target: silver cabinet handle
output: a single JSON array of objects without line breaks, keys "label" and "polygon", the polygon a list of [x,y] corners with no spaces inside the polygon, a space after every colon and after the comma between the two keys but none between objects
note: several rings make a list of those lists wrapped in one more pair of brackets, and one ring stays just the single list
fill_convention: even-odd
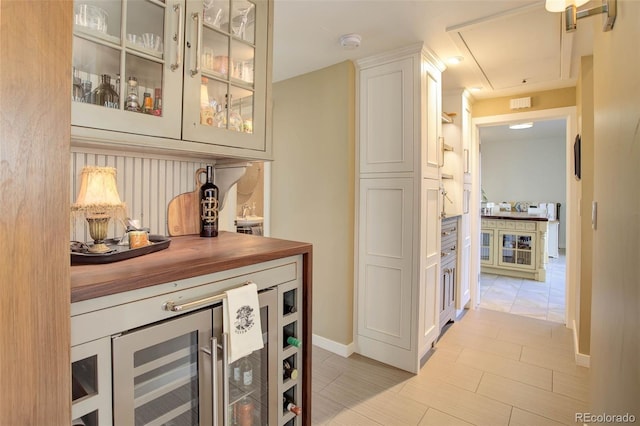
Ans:
[{"label": "silver cabinet handle", "polygon": [[229,424],[228,421],[229,394],[229,389],[228,385],[229,381],[228,350],[228,333],[223,333],[221,338],[222,342],[222,346],[218,345],[222,350],[223,356],[222,364],[223,368],[223,376],[222,380],[223,388],[223,423],[225,426]]},{"label": "silver cabinet handle", "polygon": [[176,62],[170,65],[170,69],[175,72],[181,65],[182,55],[182,49],[184,42],[183,38],[184,32],[183,24],[184,20],[184,10],[180,4],[175,4],[173,7],[174,12],[178,11],[178,18],[177,33],[173,35],[173,40],[177,41],[176,58]]},{"label": "silver cabinet handle", "polygon": [[217,426],[218,422],[217,409],[218,409],[217,404],[217,340],[214,336],[210,340],[210,348],[201,348],[201,351],[208,355],[212,358],[211,365],[212,363],[212,374],[211,372],[212,388],[213,426]]},{"label": "silver cabinet handle", "polygon": [[226,294],[224,293],[218,295],[207,297],[200,299],[180,304],[178,304],[172,301],[168,301],[162,305],[163,310],[174,312],[178,312],[196,307],[203,305],[211,304],[216,302],[221,301],[226,298]]},{"label": "silver cabinet handle", "polygon": [[196,23],[197,28],[196,51],[195,69],[191,69],[190,73],[192,77],[196,75],[200,72],[200,64],[201,48],[202,36],[203,28],[199,13],[193,13],[192,18]]},{"label": "silver cabinet handle", "polygon": [[441,257],[445,257],[450,255],[452,253],[450,252],[441,252]]},{"label": "silver cabinet handle", "polygon": [[441,234],[443,235],[441,236],[446,236],[451,235],[451,232],[447,231],[443,231]]}]

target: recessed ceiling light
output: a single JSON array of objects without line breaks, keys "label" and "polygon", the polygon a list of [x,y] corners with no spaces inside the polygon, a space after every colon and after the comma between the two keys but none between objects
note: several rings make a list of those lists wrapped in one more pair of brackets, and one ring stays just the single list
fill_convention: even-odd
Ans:
[{"label": "recessed ceiling light", "polygon": [[460,63],[464,60],[464,57],[460,56],[454,56],[447,59],[447,63],[451,65],[456,65]]},{"label": "recessed ceiling light", "polygon": [[533,122],[526,122],[524,123],[513,124],[508,127],[513,130],[518,130],[530,128],[533,126]]},{"label": "recessed ceiling light", "polygon": [[340,44],[343,48],[348,49],[354,49],[360,46],[362,38],[359,34],[345,34],[340,37]]}]

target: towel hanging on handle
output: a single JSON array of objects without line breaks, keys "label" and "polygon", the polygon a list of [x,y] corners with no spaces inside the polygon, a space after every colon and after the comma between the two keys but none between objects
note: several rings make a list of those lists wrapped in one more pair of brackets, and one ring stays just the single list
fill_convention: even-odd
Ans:
[{"label": "towel hanging on handle", "polygon": [[255,351],[263,348],[262,329],[260,319],[260,309],[258,297],[257,284],[250,282],[248,284],[225,292],[227,297],[223,302],[224,308],[224,331],[229,335],[229,364]]}]

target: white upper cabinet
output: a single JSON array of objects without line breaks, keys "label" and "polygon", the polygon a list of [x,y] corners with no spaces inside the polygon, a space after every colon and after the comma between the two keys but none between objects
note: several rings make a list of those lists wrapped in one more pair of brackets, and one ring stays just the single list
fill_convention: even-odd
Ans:
[{"label": "white upper cabinet", "polygon": [[271,85],[270,58],[272,39],[273,4],[271,0],[191,0],[183,1],[135,0],[95,0],[88,2],[77,0],[74,5],[72,140],[99,144],[104,147],[123,145],[178,152],[267,159],[271,156],[269,103]]},{"label": "white upper cabinet", "polygon": [[441,70],[433,64],[440,62],[426,50],[418,46],[411,46],[392,55],[385,54],[368,58],[358,61],[359,70],[359,159],[360,173],[413,172],[422,172],[422,177],[439,179],[439,137],[441,133]]}]

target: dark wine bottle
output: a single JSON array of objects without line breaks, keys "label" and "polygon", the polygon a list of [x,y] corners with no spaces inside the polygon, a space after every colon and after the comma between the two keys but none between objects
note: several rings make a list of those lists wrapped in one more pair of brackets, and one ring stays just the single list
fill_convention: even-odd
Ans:
[{"label": "dark wine bottle", "polygon": [[296,415],[300,415],[302,412],[302,408],[298,406],[291,400],[287,397],[283,395],[283,403],[285,411],[291,412],[295,414]]},{"label": "dark wine bottle", "polygon": [[293,380],[297,379],[298,375],[298,371],[286,360],[284,360],[283,363],[283,380],[291,379]]},{"label": "dark wine bottle", "polygon": [[284,305],[284,314],[287,315],[285,314],[295,313],[297,310],[295,305],[290,305],[286,303]]},{"label": "dark wine bottle", "polygon": [[213,182],[213,167],[209,165],[206,166],[207,180],[201,187],[200,192],[200,237],[217,237],[218,235],[219,198],[219,192],[218,188]]}]

